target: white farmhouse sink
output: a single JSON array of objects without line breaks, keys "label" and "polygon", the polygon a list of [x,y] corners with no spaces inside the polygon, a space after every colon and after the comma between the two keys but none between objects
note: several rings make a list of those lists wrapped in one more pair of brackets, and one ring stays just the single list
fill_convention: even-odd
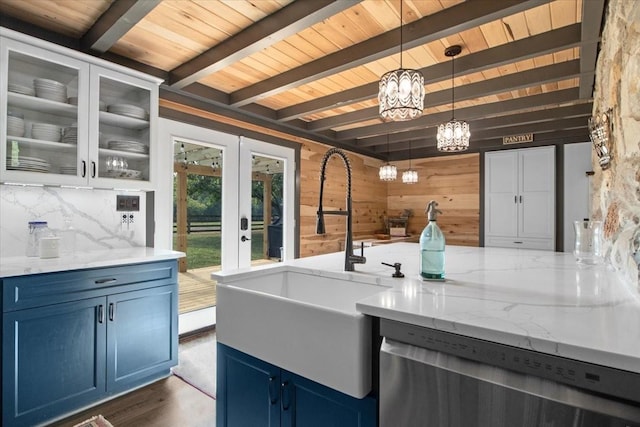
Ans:
[{"label": "white farmhouse sink", "polygon": [[371,389],[371,320],[356,311],[356,301],[385,290],[385,286],[294,271],[285,266],[280,268],[255,271],[231,276],[213,275],[218,280],[217,297],[217,338],[220,342],[290,371],[357,398],[365,397]]}]

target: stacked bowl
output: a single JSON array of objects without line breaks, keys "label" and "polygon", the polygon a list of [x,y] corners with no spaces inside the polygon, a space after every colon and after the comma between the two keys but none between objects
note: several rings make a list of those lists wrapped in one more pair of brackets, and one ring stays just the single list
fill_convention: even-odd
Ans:
[{"label": "stacked bowl", "polygon": [[60,166],[60,174],[69,175],[76,175],[77,173],[77,169],[76,165],[62,165],[64,166]]},{"label": "stacked bowl", "polygon": [[38,78],[34,80],[35,93],[37,97],[59,102],[67,103],[67,87],[62,83],[49,79]]},{"label": "stacked bowl", "polygon": [[77,126],[71,126],[69,127],[65,127],[63,131],[62,142],[68,144],[77,144]]},{"label": "stacked bowl", "polygon": [[31,138],[35,139],[54,142],[60,142],[62,134],[61,133],[61,127],[56,125],[43,123],[33,123],[31,133]]},{"label": "stacked bowl", "polygon": [[8,87],[9,92],[11,92],[30,96],[34,96],[35,95],[35,91],[33,87],[26,86],[14,83],[10,83],[9,82]]},{"label": "stacked bowl", "polygon": [[18,137],[23,137],[25,133],[25,125],[22,114],[10,111],[8,111],[7,120],[7,135]]},{"label": "stacked bowl", "polygon": [[129,117],[145,120],[148,120],[148,114],[146,110],[142,108],[135,105],[127,104],[113,104],[108,106],[108,112]]}]

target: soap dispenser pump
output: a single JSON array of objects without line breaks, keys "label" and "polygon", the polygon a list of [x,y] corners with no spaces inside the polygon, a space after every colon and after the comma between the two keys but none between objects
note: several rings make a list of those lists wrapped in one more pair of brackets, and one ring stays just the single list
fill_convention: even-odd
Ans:
[{"label": "soap dispenser pump", "polygon": [[421,253],[420,266],[420,273],[422,278],[426,280],[444,280],[445,242],[444,236],[436,221],[437,215],[443,213],[437,209],[438,203],[432,199],[429,203],[425,212],[427,213],[429,222],[421,234],[420,241],[420,249]]}]

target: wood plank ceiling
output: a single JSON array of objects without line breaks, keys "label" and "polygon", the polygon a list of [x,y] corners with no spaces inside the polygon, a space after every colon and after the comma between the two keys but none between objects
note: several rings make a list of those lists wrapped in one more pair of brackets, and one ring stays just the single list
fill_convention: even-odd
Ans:
[{"label": "wood plank ceiling", "polygon": [[[39,37],[162,77],[161,98],[382,159],[396,160],[436,155],[436,126],[451,119],[452,61],[443,55],[445,47],[460,43],[463,52],[455,60],[455,117],[471,123],[471,152],[502,146],[502,136],[533,132],[537,142],[562,143],[588,141],[587,118],[591,113],[595,66],[606,0],[402,0],[402,26],[400,0],[60,0],[1,0],[0,5],[0,25]],[[421,70],[425,78],[425,108],[423,117],[408,122],[384,123],[378,117],[377,93],[379,76],[400,66],[400,41],[402,36],[403,67]]]}]

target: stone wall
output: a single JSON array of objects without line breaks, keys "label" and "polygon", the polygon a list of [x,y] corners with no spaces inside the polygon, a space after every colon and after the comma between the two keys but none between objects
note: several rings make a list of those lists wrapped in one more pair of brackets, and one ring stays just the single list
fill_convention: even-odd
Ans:
[{"label": "stone wall", "polygon": [[640,260],[640,43],[640,2],[633,0],[610,0],[608,6],[596,71],[596,80],[594,98],[594,113],[612,109],[611,117],[612,125],[611,164],[608,169],[602,171],[594,154],[593,162],[595,174],[593,182],[593,219],[604,220],[605,249],[608,262],[622,274],[632,284],[638,284],[638,264]]}]

